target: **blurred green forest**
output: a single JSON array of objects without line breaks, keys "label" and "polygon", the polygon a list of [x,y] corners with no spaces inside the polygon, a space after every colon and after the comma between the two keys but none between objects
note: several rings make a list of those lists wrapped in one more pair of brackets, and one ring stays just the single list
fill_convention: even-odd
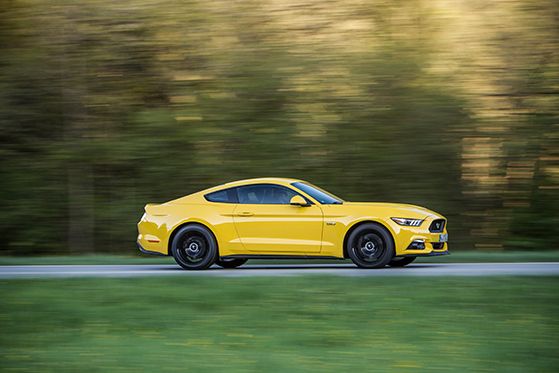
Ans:
[{"label": "blurred green forest", "polygon": [[0,198],[2,202],[0,254],[56,254],[121,253],[135,251],[136,225],[147,202],[163,202],[221,183],[244,178],[274,176],[300,178],[312,182],[348,200],[404,202],[426,206],[448,217],[452,250],[556,250],[559,246],[559,3],[554,0],[483,1],[389,0],[240,0],[140,1],[4,0],[0,4]]}]

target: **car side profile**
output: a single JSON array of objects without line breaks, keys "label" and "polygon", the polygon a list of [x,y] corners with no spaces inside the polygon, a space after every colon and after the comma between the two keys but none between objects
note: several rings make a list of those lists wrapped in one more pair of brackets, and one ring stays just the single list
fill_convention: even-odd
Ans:
[{"label": "car side profile", "polygon": [[147,204],[139,224],[137,242],[141,251],[150,254],[172,256],[182,268],[194,270],[206,269],[215,264],[227,268],[235,268],[252,259],[350,259],[360,268],[402,267],[412,262],[419,256],[448,255],[447,221],[442,215],[422,207],[404,204],[347,202],[303,180],[280,178],[260,178],[233,182],[211,188],[161,204]]}]

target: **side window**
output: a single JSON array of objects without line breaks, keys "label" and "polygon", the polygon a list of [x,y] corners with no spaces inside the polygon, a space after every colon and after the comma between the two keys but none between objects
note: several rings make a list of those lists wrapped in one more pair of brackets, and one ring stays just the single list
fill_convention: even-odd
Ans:
[{"label": "side window", "polygon": [[237,187],[237,191],[239,203],[244,204],[259,204],[262,199],[263,191],[262,186],[246,186],[244,187]]},{"label": "side window", "polygon": [[297,193],[287,188],[279,186],[262,184],[262,185],[249,186],[237,188],[239,203],[244,204],[289,204],[292,197],[298,194]]},{"label": "side window", "polygon": [[211,202],[230,203],[238,203],[237,194],[235,188],[230,188],[232,189],[228,189],[210,193],[204,196],[207,200]]}]

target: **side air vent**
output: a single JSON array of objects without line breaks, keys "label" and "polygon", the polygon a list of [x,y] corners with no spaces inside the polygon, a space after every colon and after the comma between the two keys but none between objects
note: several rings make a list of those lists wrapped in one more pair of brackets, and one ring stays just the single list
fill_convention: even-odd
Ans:
[{"label": "side air vent", "polygon": [[443,242],[441,243],[432,243],[433,249],[436,250],[440,250],[444,249],[444,247],[445,243]]}]

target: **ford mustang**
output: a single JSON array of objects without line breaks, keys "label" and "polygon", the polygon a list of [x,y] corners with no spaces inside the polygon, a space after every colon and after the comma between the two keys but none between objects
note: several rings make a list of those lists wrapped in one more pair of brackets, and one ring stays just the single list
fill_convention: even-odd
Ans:
[{"label": "ford mustang", "polygon": [[138,224],[138,234],[137,242],[142,253],[172,256],[181,267],[192,270],[206,269],[214,264],[226,268],[238,267],[250,259],[350,259],[360,268],[402,267],[414,261],[419,256],[448,255],[446,218],[437,213],[422,207],[404,204],[347,202],[320,188],[301,180],[278,178],[262,178],[227,183],[161,204],[147,204],[143,216]]}]

